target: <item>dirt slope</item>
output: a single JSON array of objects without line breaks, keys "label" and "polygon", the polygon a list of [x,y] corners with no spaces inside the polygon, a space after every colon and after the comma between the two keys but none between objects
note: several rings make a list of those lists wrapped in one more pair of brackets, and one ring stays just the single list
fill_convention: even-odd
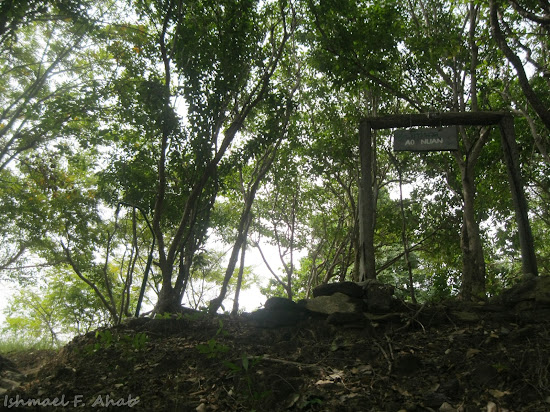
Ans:
[{"label": "dirt slope", "polygon": [[[134,319],[122,325],[76,338],[36,372],[30,374],[18,389],[10,390],[1,401],[0,410],[219,411],[550,411],[550,313],[547,309],[515,312],[491,305],[461,305],[453,304],[415,307],[403,312],[368,316],[368,321],[361,324],[331,325],[322,317],[307,317],[293,326],[259,325],[249,316],[234,318],[190,313],[170,319]],[[11,357],[20,371],[33,371],[27,356],[19,359],[13,353]],[[37,356],[37,363],[44,361],[44,352]]]}]

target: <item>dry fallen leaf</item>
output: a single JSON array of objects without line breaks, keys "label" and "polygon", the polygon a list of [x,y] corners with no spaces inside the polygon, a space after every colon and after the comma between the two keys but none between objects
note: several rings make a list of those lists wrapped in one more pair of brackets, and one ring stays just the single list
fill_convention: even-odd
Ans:
[{"label": "dry fallen leaf", "polygon": [[511,393],[508,391],[502,391],[495,389],[489,389],[488,391],[492,396],[496,398],[500,398],[506,395],[508,395]]},{"label": "dry fallen leaf", "polygon": [[406,390],[399,387],[395,385],[392,385],[392,389],[396,391],[402,395],[402,396],[407,397],[411,397],[412,395]]},{"label": "dry fallen leaf", "polygon": [[335,373],[328,376],[333,382],[339,382],[343,380],[340,374],[336,373]]},{"label": "dry fallen leaf", "polygon": [[363,364],[365,365],[362,365],[352,368],[352,373],[356,374],[360,373],[365,374],[371,374],[373,373],[373,369],[371,365],[367,364]]},{"label": "dry fallen leaf", "polygon": [[288,401],[287,408],[288,409],[292,408],[297,402],[300,398],[302,396],[298,393],[295,393],[291,395]]},{"label": "dry fallen leaf", "polygon": [[511,412],[509,409],[503,408],[498,407],[494,402],[489,401],[487,405],[487,412]]},{"label": "dry fallen leaf", "polygon": [[446,402],[445,402],[440,406],[439,411],[440,412],[457,412],[457,409],[455,408],[450,404]]}]

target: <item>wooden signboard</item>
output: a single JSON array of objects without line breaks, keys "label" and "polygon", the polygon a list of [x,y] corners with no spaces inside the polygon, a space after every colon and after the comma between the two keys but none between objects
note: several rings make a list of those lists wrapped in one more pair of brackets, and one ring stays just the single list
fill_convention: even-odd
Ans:
[{"label": "wooden signboard", "polygon": [[456,127],[446,127],[444,128],[421,128],[409,130],[396,130],[394,133],[394,151],[449,151],[458,150],[458,144],[457,131]]}]

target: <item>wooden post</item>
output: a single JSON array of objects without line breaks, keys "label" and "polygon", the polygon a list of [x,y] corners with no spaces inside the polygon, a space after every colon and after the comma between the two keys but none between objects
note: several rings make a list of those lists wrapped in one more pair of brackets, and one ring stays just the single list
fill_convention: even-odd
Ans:
[{"label": "wooden post", "polygon": [[365,120],[360,123],[359,132],[359,148],[360,168],[359,193],[359,280],[372,279],[376,278],[374,247],[374,216],[375,208],[373,196],[373,172],[372,167],[373,161],[372,132],[370,123]]},{"label": "wooden post", "polygon": [[535,253],[533,236],[528,216],[528,206],[524,191],[523,181],[521,175],[518,150],[515,136],[514,123],[512,116],[504,116],[499,123],[501,134],[501,140],[504,156],[504,160],[507,167],[508,175],[518,228],[520,245],[522,260],[522,271],[524,275],[531,274],[538,275],[538,270]]}]

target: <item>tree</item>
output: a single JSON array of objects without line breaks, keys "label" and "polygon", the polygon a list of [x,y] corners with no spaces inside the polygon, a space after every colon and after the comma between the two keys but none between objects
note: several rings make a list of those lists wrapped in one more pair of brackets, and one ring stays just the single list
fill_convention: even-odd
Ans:
[{"label": "tree", "polygon": [[[293,99],[298,83],[289,90],[284,90],[265,99],[262,109],[262,114],[265,113],[265,121],[260,115],[260,125],[255,126],[260,134],[264,134],[259,138],[254,138],[246,143],[243,149],[243,157],[237,164],[239,190],[241,197],[242,209],[238,224],[236,237],[221,288],[219,296],[210,302],[209,311],[214,314],[219,308],[227,292],[227,287],[232,276],[240,253],[242,258],[237,283],[236,296],[232,313],[238,313],[238,297],[242,280],[248,233],[253,219],[252,209],[257,192],[262,182],[277,158],[279,149],[286,136],[294,106]],[[245,185],[245,172],[247,176]]]},{"label": "tree", "polygon": [[[403,77],[399,69],[399,59],[400,53],[398,45],[404,34],[403,29],[404,25],[399,6],[396,2],[388,2],[373,4],[366,2],[317,2],[309,1],[308,6],[313,34],[309,39],[313,46],[315,56],[313,62],[318,69],[325,73],[338,84],[343,85],[347,88],[354,87],[366,97],[366,104],[362,107],[363,117],[378,115],[380,110],[390,112],[395,108],[388,104],[382,104],[383,101],[394,102],[400,100],[417,109],[421,107],[418,101],[403,92]],[[376,217],[377,176],[376,149],[373,145],[373,136],[369,135],[370,129],[362,122],[359,128],[359,155],[361,167],[358,207],[359,224],[358,261],[359,279],[376,277],[374,241],[374,232]]]},{"label": "tree", "polygon": [[70,268],[65,268],[60,271],[58,269],[42,273],[42,278],[37,277],[32,284],[28,284],[9,299],[9,306],[4,311],[6,318],[6,325],[3,329],[4,336],[9,339],[20,340],[30,344],[39,344],[43,343],[49,346],[57,346],[65,341],[74,334],[83,334],[108,322],[109,314],[97,296],[81,280],[75,280]]},{"label": "tree", "polygon": [[[197,253],[194,259],[194,263],[185,292],[184,300],[184,304],[196,310],[208,310],[210,298],[216,294],[221,284],[223,283],[226,271],[225,267],[226,253],[215,250],[209,250]],[[237,271],[242,272],[240,287],[238,278],[232,277],[226,286],[228,294],[239,287],[243,290],[248,289],[253,283],[257,282],[257,278],[250,267],[242,267]]]},{"label": "tree", "polygon": [[[160,73],[151,72],[152,66],[142,69],[149,80],[143,80],[143,74],[135,72],[128,66],[128,80],[142,87],[128,96],[134,103],[140,105],[153,121],[152,128],[146,131],[155,141],[156,179],[154,198],[149,197],[147,203],[152,215],[152,224],[157,243],[158,265],[162,278],[162,285],[155,311],[159,313],[178,311],[194,255],[205,239],[211,212],[219,187],[220,165],[228,149],[252,112],[265,97],[292,28],[288,20],[289,7],[277,2],[261,4],[253,1],[233,2],[169,2],[141,3],[140,13],[151,20],[152,55],[163,65]],[[182,97],[186,107],[186,121],[180,121],[173,103],[176,97]],[[176,80],[182,84],[173,85]]]},{"label": "tree", "polygon": [[[548,5],[541,2],[522,2],[515,0],[509,1],[515,11],[507,16],[501,9],[499,2],[493,0],[489,1],[491,31],[500,49],[508,61],[513,65],[518,77],[519,84],[528,102],[548,130],[550,130],[550,113],[547,102],[549,87],[550,68],[548,64],[548,35],[550,34],[548,13],[550,12]],[[534,74],[530,79],[526,72],[526,63],[522,62],[519,56],[520,53],[525,53],[527,62],[534,67]],[[543,94],[537,92],[535,84],[547,84]],[[510,47],[509,41],[516,46]],[[515,47],[519,51],[514,51]]]},{"label": "tree", "polygon": [[[149,239],[149,232],[135,211],[126,212],[119,207],[112,216],[105,214],[101,197],[97,188],[97,177],[88,173],[93,167],[94,155],[73,143],[73,147],[61,144],[50,151],[42,151],[41,156],[31,155],[28,160],[22,163],[22,170],[28,178],[25,187],[28,207],[33,207],[31,211],[33,216],[43,222],[33,221],[31,225],[40,225],[44,233],[44,237],[41,242],[34,245],[34,251],[47,262],[57,267],[70,268],[76,277],[91,289],[110,314],[110,321],[117,324],[126,316],[130,316],[130,297],[132,292],[133,274],[140,257],[139,250]],[[64,156],[65,166],[55,161],[62,155]]]},{"label": "tree", "polygon": [[307,247],[307,255],[301,262],[301,271],[305,277],[302,288],[309,297],[313,287],[337,279],[341,280],[348,279],[359,280],[358,249],[359,240],[357,194],[358,166],[355,130],[362,109],[361,92],[339,88],[325,76],[310,69],[307,78],[307,93],[303,93],[301,113],[304,113],[301,120],[303,130],[301,139],[299,155],[307,160],[305,172],[311,182],[316,182],[306,195],[312,209],[304,222],[309,228]]},{"label": "tree", "polygon": [[59,133],[85,114],[96,97],[93,87],[93,79],[85,75],[94,55],[85,48],[93,46],[89,35],[95,28],[91,21],[102,13],[101,4],[95,10],[97,14],[85,14],[72,2],[47,2],[40,4],[36,2],[7,2],[1,4],[3,12],[0,24],[0,101],[3,109],[0,115],[0,176],[5,183],[0,190],[2,213],[2,241],[5,246],[0,268],[12,268],[17,265],[28,250],[43,237],[44,233],[39,226],[28,227],[22,220],[29,211],[26,204],[17,202],[17,197],[25,198],[24,188],[18,183],[22,178],[15,171],[26,153],[40,150],[56,139]]},{"label": "tree", "polygon": [[[194,255],[205,241],[211,212],[224,170],[220,167],[228,149],[249,116],[267,95],[274,74],[293,26],[287,19],[291,9],[282,3],[259,4],[255,2],[227,3],[212,2],[205,5],[171,2],[141,2],[139,11],[146,24],[118,23],[104,26],[96,35],[105,42],[89,53],[102,63],[93,67],[90,76],[96,76],[90,95],[93,105],[83,105],[80,115],[63,126],[61,134],[79,142],[81,149],[91,148],[80,160],[83,174],[76,181],[75,191],[78,195],[65,205],[65,215],[57,203],[37,206],[44,216],[61,218],[66,226],[55,226],[40,233],[47,239],[40,248],[49,259],[68,263],[75,273],[91,287],[109,310],[115,323],[127,312],[130,286],[137,256],[137,236],[132,236],[127,276],[120,286],[126,291],[119,302],[113,294],[114,271],[123,270],[108,263],[122,245],[123,237],[118,236],[116,219],[100,216],[100,209],[107,205],[115,215],[121,204],[137,208],[150,215],[157,248],[156,260],[162,279],[157,310],[162,313],[177,310],[190,274]],[[26,173],[34,173],[31,179],[45,201],[51,194],[51,177],[53,166],[38,164],[20,169]],[[95,160],[104,164],[102,148],[111,149],[107,168],[98,174],[93,171]],[[57,161],[75,155],[65,144],[56,156]],[[176,99],[182,99],[186,107],[185,119],[179,112]],[[92,261],[98,254],[102,255],[103,264]],[[65,95],[62,100],[65,109],[68,101]],[[80,179],[88,171],[89,180]]]},{"label": "tree", "polygon": [[[510,236],[523,227],[511,218],[511,198],[496,160],[502,156],[495,132],[488,125],[459,128],[460,146],[456,153],[402,154],[395,160],[390,153],[390,133],[363,127],[381,115],[424,112],[473,112],[508,109],[524,117],[516,120],[519,152],[506,157],[528,169],[528,200],[533,207],[535,235],[544,241],[548,226],[548,144],[544,102],[548,101],[546,8],[536,3],[511,0],[507,10],[496,0],[486,4],[453,0],[404,2],[332,1],[176,0],[100,1],[91,6],[87,0],[37,2],[28,0],[0,4],[0,158],[0,224],[2,228],[1,273],[20,280],[37,273],[57,284],[48,268],[73,275],[75,288],[84,286],[95,298],[80,303],[99,306],[113,324],[132,314],[141,273],[149,277],[149,287],[158,295],[154,312],[177,312],[184,297],[196,308],[212,298],[211,283],[219,283],[219,293],[208,304],[215,313],[235,285],[233,312],[238,312],[238,294],[245,281],[248,240],[269,242],[278,249],[277,266],[273,265],[275,292],[293,299],[308,295],[318,283],[377,276],[409,292],[420,285],[418,299],[455,295],[459,281],[464,299],[483,297],[488,284],[490,294],[513,277],[516,241]],[[233,248],[223,269],[207,244],[214,229]],[[389,185],[418,179],[424,184],[399,202],[390,196]],[[42,313],[51,331],[63,328]],[[521,75],[516,82],[506,61]],[[539,246],[547,267],[547,247]],[[521,186],[520,172],[511,178]],[[360,148],[356,136],[361,123]]]},{"label": "tree", "polygon": [[268,182],[264,187],[260,197],[256,203],[254,230],[258,233],[267,236],[269,243],[277,249],[278,261],[282,266],[284,276],[280,276],[270,267],[260,245],[260,238],[252,243],[261,253],[263,259],[274,278],[283,289],[288,299],[293,300],[293,280],[297,262],[295,255],[299,249],[303,246],[305,238],[302,225],[305,220],[301,217],[308,212],[309,208],[303,195],[306,190],[302,187],[308,185],[301,177],[300,171],[301,167],[296,156],[292,152],[292,144],[288,144],[279,150],[276,164],[272,167]]},{"label": "tree", "polygon": [[[475,3],[449,2],[411,3],[400,9],[390,4],[378,7],[356,3],[332,8],[328,2],[321,5],[310,2],[309,6],[317,33],[318,66],[339,77],[344,84],[358,86],[357,77],[364,76],[374,86],[401,100],[404,110],[423,108],[431,110],[476,111],[490,105],[492,85],[498,84],[498,69],[501,59],[489,37],[489,25],[484,17],[488,11]],[[485,127],[477,130],[460,128],[461,151],[453,153],[460,173],[460,195],[463,200],[462,248],[463,252],[463,297],[484,296],[486,268],[475,202],[476,184],[476,170],[482,149],[491,137],[490,128]],[[376,198],[373,171],[376,166],[375,150],[371,146],[373,139],[369,127],[361,127],[362,157],[367,167],[362,172],[361,196],[364,200],[360,215],[366,223],[360,226],[369,228],[361,237],[367,250],[364,271],[370,276],[375,276],[373,240],[375,236],[370,232],[377,215],[371,198]],[[363,28],[384,20],[392,15],[390,27],[397,22],[403,21],[402,31],[397,29],[382,36],[384,41],[379,43],[386,50],[390,50],[401,39],[401,50],[380,59],[379,66],[371,59],[379,49],[369,39],[368,33],[361,32]],[[380,73],[389,74],[392,83],[381,81]],[[380,36],[382,29],[376,31]]]},{"label": "tree", "polygon": [[[409,37],[405,43],[409,49],[411,58],[416,59],[417,65],[423,64],[433,74],[430,79],[432,92],[432,103],[444,108],[448,105],[456,111],[465,111],[467,107],[476,112],[484,102],[478,99],[479,89],[487,90],[486,84],[490,82],[496,71],[489,69],[481,73],[480,68],[480,57],[488,65],[494,62],[491,48],[480,49],[478,38],[486,33],[480,22],[481,12],[480,7],[472,2],[466,5],[453,5],[441,2],[427,4],[421,3],[419,8],[414,8],[410,3],[408,10],[412,27],[409,33],[417,33],[423,35]],[[489,127],[474,131],[460,128],[461,143],[460,150],[452,153],[459,167],[461,187],[460,194],[463,200],[463,223],[461,235],[461,245],[463,252],[462,296],[468,300],[473,296],[484,296],[486,271],[479,222],[476,217],[475,195],[476,191],[476,168],[481,151],[491,136]],[[441,89],[442,84],[446,86],[447,90]],[[439,78],[440,82],[432,82]]]}]

